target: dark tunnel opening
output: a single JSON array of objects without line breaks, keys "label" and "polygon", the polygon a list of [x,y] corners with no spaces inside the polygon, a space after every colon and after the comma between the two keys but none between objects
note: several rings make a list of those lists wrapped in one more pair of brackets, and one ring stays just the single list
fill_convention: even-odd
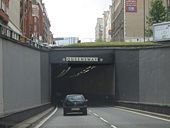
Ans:
[{"label": "dark tunnel opening", "polygon": [[112,104],[114,102],[115,96],[114,71],[114,65],[110,65],[92,64],[51,64],[51,74],[52,94],[52,103],[56,105],[62,105],[62,101],[67,94],[83,94],[88,100],[88,105],[95,106]]}]

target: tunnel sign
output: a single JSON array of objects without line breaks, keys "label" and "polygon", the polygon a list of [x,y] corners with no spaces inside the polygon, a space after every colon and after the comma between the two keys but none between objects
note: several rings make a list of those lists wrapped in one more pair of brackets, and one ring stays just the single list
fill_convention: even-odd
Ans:
[{"label": "tunnel sign", "polygon": [[71,62],[100,62],[98,61],[102,62],[104,60],[102,58],[94,57],[66,57],[62,59],[64,60],[62,61]]}]

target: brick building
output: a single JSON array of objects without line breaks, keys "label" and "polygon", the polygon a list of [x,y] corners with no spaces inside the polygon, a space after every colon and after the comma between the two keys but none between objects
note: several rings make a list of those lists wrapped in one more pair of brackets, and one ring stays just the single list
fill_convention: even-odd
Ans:
[{"label": "brick building", "polygon": [[0,0],[0,23],[7,25],[9,21],[9,0]]},{"label": "brick building", "polygon": [[21,8],[20,15],[20,25],[22,33],[25,37],[30,38],[32,37],[32,28],[33,24],[32,19],[32,1],[30,0],[21,0],[20,5],[20,10]]},{"label": "brick building", "polygon": [[50,30],[51,25],[48,17],[46,9],[44,3],[43,5],[43,22],[44,26],[43,24],[44,28],[43,33],[44,31],[43,35],[43,39],[45,43],[46,42],[50,44],[54,43],[53,42],[52,37],[53,39],[52,34]]},{"label": "brick building", "polygon": [[38,25],[39,23],[39,28],[38,31],[39,29],[38,33],[39,37],[39,41],[42,41],[43,42],[44,33],[44,29],[43,16],[43,7],[42,0],[37,0],[37,1],[36,5],[37,4],[39,8],[39,20]]},{"label": "brick building", "polygon": [[32,37],[36,40],[38,41],[39,37],[39,6],[37,5],[32,5],[32,21],[33,25],[32,26],[33,28],[32,33]]},{"label": "brick building", "polygon": [[43,5],[42,0],[21,0],[21,28],[23,35],[27,37],[27,38],[31,38],[35,41],[40,43],[41,42],[48,42],[48,35],[50,35],[51,37],[50,26],[51,26],[48,18],[47,15],[44,4]]},{"label": "brick building", "polygon": [[32,33],[32,37],[38,41],[43,41],[43,15],[42,10],[39,4],[40,3],[35,3],[37,4],[33,4],[32,7],[33,10],[32,15],[33,29]]},{"label": "brick building", "polygon": [[32,0],[32,23],[33,21],[32,30],[32,36],[34,39],[35,40],[39,42],[43,42],[43,26],[44,28],[43,23],[43,9],[42,0]]}]

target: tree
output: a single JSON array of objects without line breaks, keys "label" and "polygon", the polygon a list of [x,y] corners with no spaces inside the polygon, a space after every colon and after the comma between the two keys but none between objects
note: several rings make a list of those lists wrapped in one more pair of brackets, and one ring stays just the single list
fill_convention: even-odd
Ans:
[{"label": "tree", "polygon": [[167,21],[170,21],[170,6],[168,6],[167,13]]},{"label": "tree", "polygon": [[145,18],[147,18],[147,23],[146,21],[147,25],[146,32],[146,36],[150,37],[151,35],[152,37],[152,26],[154,23],[158,23],[163,22],[167,20],[167,11],[164,5],[163,6],[163,1],[161,0],[152,0],[151,5],[151,7],[149,11],[149,16]]}]

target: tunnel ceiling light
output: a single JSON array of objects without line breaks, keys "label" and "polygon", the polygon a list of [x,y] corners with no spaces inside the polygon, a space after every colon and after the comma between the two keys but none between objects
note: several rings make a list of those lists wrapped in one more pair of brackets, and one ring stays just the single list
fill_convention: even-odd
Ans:
[{"label": "tunnel ceiling light", "polygon": [[65,69],[60,73],[58,73],[60,74],[56,77],[59,78],[64,76],[70,71],[71,67],[67,67],[69,68]]},{"label": "tunnel ceiling light", "polygon": [[72,78],[77,77],[81,75],[81,73],[77,73],[77,74],[71,76],[68,78]]},{"label": "tunnel ceiling light", "polygon": [[91,69],[95,69],[96,67],[97,66],[92,66]]},{"label": "tunnel ceiling light", "polygon": [[91,69],[92,66],[89,66],[85,69]]},{"label": "tunnel ceiling light", "polygon": [[85,68],[83,71],[83,74],[86,70]]},{"label": "tunnel ceiling light", "polygon": [[83,73],[86,73],[90,71],[91,70],[87,70]]},{"label": "tunnel ceiling light", "polygon": [[80,74],[83,74],[85,72],[81,71]]},{"label": "tunnel ceiling light", "polygon": [[70,76],[69,78],[74,78],[82,75],[87,73],[91,70],[96,68],[96,66],[89,66],[85,68],[81,70],[81,71]]},{"label": "tunnel ceiling light", "polygon": [[65,69],[63,70],[58,74],[60,75],[57,75],[57,78],[61,77],[65,71]]}]

